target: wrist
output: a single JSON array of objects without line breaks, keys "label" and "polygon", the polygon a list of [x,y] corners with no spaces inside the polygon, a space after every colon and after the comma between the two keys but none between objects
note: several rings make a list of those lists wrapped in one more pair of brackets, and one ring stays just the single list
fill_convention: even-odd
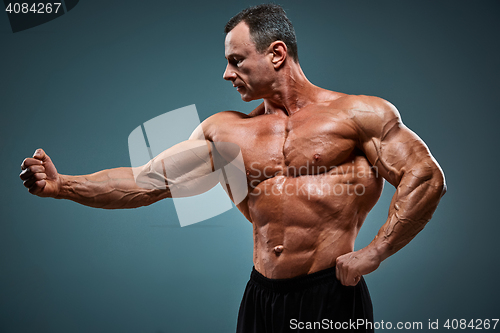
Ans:
[{"label": "wrist", "polygon": [[392,247],[391,244],[386,241],[381,240],[376,237],[365,249],[369,252],[372,258],[380,263],[384,260],[391,255],[391,251]]},{"label": "wrist", "polygon": [[388,241],[384,240],[380,240],[374,244],[374,250],[379,258],[381,262],[387,258],[392,254],[392,246]]},{"label": "wrist", "polygon": [[58,179],[56,183],[57,184],[57,188],[53,198],[58,199],[67,199],[69,191],[69,187],[68,182],[69,184],[68,177],[70,176],[58,174]]}]

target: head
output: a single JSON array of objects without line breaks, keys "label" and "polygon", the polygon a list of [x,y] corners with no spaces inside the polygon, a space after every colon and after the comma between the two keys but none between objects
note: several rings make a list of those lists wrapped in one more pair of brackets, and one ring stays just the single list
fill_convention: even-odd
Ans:
[{"label": "head", "polygon": [[277,72],[287,61],[298,63],[297,46],[295,34],[293,27],[285,12],[281,6],[273,4],[264,4],[245,9],[229,20],[225,28],[226,37],[225,44],[225,53],[228,63],[224,75],[224,79],[232,81],[234,86],[238,88],[243,100],[247,101],[265,97],[261,94],[269,90],[269,86],[273,81]]}]

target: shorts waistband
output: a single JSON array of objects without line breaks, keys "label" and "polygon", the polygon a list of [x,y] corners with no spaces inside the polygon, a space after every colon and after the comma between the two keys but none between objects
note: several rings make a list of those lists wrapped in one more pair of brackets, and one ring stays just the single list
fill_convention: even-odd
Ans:
[{"label": "shorts waistband", "polygon": [[264,276],[253,267],[250,280],[263,287],[277,291],[288,291],[302,289],[320,284],[326,282],[330,282],[337,281],[335,266],[309,274],[287,279],[271,279]]}]

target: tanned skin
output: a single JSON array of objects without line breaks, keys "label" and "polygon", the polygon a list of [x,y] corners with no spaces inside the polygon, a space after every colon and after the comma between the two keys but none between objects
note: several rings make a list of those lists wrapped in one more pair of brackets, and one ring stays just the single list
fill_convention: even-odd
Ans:
[{"label": "tanned skin", "polygon": [[[335,266],[338,279],[346,286],[357,285],[361,276],[376,270],[382,261],[402,248],[416,236],[430,219],[446,189],[443,172],[422,140],[402,123],[397,109],[390,103],[377,97],[348,95],[319,88],[308,81],[299,64],[289,57],[285,43],[276,40],[262,53],[257,52],[246,23],[241,22],[226,35],[225,54],[228,64],[223,77],[232,82],[244,101],[263,99],[263,103],[248,115],[232,111],[221,112],[205,120],[184,145],[217,142],[230,142],[239,145],[245,163],[249,194],[237,207],[253,225],[255,268],[266,277],[276,279],[290,278],[312,273]],[[39,148],[34,156],[23,160],[21,178],[30,193],[40,196],[69,199],[88,206],[114,209],[145,206],[172,195],[168,188],[143,188],[135,179],[131,168],[110,169],[84,176],[59,175],[47,154]],[[354,252],[354,241],[367,215],[381,195],[384,178],[397,188],[389,209],[388,219],[370,244]],[[185,171],[192,178],[211,172],[210,166],[198,166]],[[171,155],[170,148],[149,163],[149,170],[158,168],[163,157]],[[146,179],[150,171],[144,171]]]}]

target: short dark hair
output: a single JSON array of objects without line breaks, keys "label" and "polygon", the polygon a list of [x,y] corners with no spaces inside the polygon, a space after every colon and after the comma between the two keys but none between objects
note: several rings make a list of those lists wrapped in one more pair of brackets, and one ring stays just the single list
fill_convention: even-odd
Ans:
[{"label": "short dark hair", "polygon": [[298,63],[298,57],[296,35],[292,24],[283,8],[279,5],[275,4],[263,4],[255,6],[249,7],[243,10],[229,20],[225,27],[224,31],[227,35],[236,25],[243,21],[248,25],[250,32],[251,38],[255,45],[258,52],[264,52],[267,47],[273,42],[279,40],[284,42],[287,46],[287,53],[291,56],[294,61]]}]

